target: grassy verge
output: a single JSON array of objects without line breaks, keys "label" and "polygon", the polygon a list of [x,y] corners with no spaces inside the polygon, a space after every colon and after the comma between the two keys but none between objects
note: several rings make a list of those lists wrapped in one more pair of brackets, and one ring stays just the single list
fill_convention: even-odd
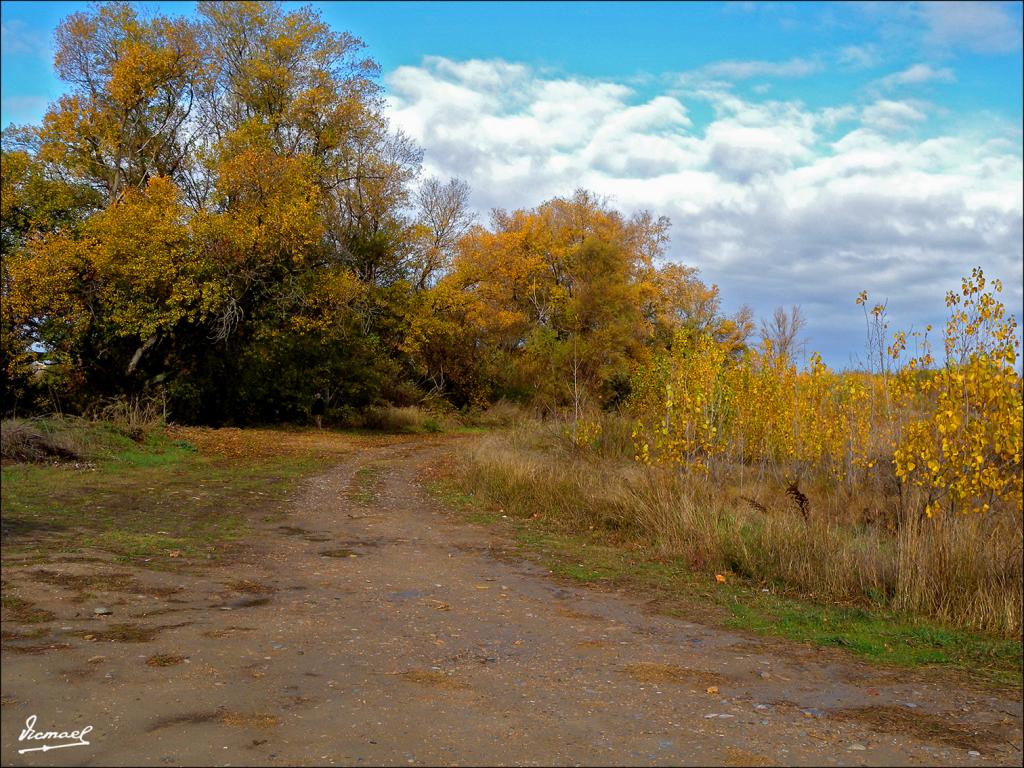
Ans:
[{"label": "grassy verge", "polygon": [[3,543],[5,557],[43,561],[51,557],[82,552],[86,548],[107,551],[118,558],[154,568],[179,568],[184,562],[220,561],[230,556],[255,519],[281,516],[282,504],[296,480],[322,465],[324,455],[310,446],[274,454],[262,444],[278,445],[281,438],[256,432],[228,431],[236,440],[220,440],[215,431],[169,431],[153,428],[139,443],[106,424],[59,424],[67,443],[76,445],[79,461],[44,464],[14,463],[2,467]]},{"label": "grassy verge", "polygon": [[549,515],[510,510],[470,488],[464,477],[450,469],[443,469],[425,484],[431,493],[469,522],[499,527],[510,536],[519,555],[534,559],[558,576],[598,587],[624,588],[648,597],[666,614],[772,637],[781,637],[814,645],[843,649],[866,660],[898,667],[956,669],[981,684],[1020,688],[1022,677],[1021,642],[951,627],[922,618],[852,605],[827,604],[729,574],[724,583],[697,569],[686,558],[665,556],[658,548],[599,530],[574,532]]},{"label": "grassy verge", "polygon": [[385,406],[369,408],[361,413],[352,415],[343,421],[343,427],[359,432],[401,434],[436,434],[445,433],[468,434],[481,434],[495,428],[507,427],[522,417],[523,412],[520,407],[505,401],[492,405],[485,410],[480,409],[457,411],[439,401],[435,401],[431,406]]},{"label": "grassy verge", "polygon": [[380,483],[383,469],[380,465],[370,464],[359,468],[355,472],[349,487],[349,497],[353,502],[365,506],[372,504],[376,497]]}]

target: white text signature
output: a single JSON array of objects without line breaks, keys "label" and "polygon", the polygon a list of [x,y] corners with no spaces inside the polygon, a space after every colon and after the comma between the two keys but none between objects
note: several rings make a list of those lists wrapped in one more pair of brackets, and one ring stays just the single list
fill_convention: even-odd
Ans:
[{"label": "white text signature", "polygon": [[91,742],[85,741],[85,736],[93,730],[93,725],[88,725],[81,729],[68,732],[48,731],[35,731],[37,716],[33,714],[26,719],[26,727],[22,731],[19,737],[19,741],[34,740],[38,741],[55,740],[75,740],[70,743],[58,744],[53,745],[47,744],[37,747],[19,749],[19,754],[35,751],[48,751],[67,747],[86,746]]}]

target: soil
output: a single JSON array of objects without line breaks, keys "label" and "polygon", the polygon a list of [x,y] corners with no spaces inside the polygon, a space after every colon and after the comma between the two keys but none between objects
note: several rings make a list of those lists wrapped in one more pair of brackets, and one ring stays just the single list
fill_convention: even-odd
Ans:
[{"label": "soil", "polygon": [[[507,557],[507,542],[492,528],[467,524],[430,497],[417,482],[422,470],[452,451],[451,439],[426,438],[373,446],[305,484],[286,521],[261,523],[247,556],[227,568],[184,568],[172,573],[133,568],[94,553],[45,565],[4,563],[4,588],[27,602],[21,609],[52,612],[51,626],[4,621],[2,759],[4,765],[950,765],[1021,765],[1022,709],[1019,695],[964,686],[932,675],[893,672],[783,641],[767,641],[653,613],[641,597],[558,582],[540,565]],[[89,745],[19,754],[19,749],[62,741],[30,742],[17,739],[31,714],[37,731],[69,731],[90,725]],[[79,603],[82,584],[92,595]]]}]

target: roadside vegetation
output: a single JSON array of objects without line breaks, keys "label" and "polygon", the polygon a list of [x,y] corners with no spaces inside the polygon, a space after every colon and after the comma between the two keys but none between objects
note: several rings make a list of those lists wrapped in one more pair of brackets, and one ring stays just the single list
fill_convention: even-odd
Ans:
[{"label": "roadside vegetation", "polygon": [[[899,543],[892,537],[887,541],[861,526],[808,525],[784,494],[778,494],[778,506],[759,512],[723,488],[706,488],[697,493],[681,479],[661,469],[639,466],[628,457],[596,459],[573,451],[563,429],[536,420],[467,446],[456,462],[436,470],[426,483],[431,492],[468,522],[494,527],[513,538],[518,556],[536,559],[557,576],[599,588],[627,589],[667,615],[842,650],[881,664],[913,667],[956,668],[975,680],[1019,688],[1022,671],[1021,642],[1013,633],[979,629],[924,613],[898,609],[882,594],[863,590],[857,563],[869,557],[893,559]],[[1012,543],[1002,553],[1013,558]],[[615,425],[628,433],[628,423]]]},{"label": "roadside vegetation", "polygon": [[[924,616],[956,626],[1020,638],[1022,589],[1021,443],[1022,391],[1015,323],[998,300],[999,285],[989,288],[979,269],[946,297],[951,314],[943,334],[947,364],[935,368],[926,337],[918,339],[918,355],[904,358],[905,336],[897,332],[888,350],[878,346],[877,371],[835,374],[814,354],[803,370],[774,349],[768,334],[759,348],[738,357],[709,335],[680,334],[672,349],[635,374],[631,395],[617,412],[576,412],[559,420],[523,424],[508,434],[483,441],[470,452],[466,480],[472,490],[518,515],[550,517],[570,531],[604,530],[612,538],[641,542],[706,572],[723,573],[830,601],[867,605]],[[884,306],[867,311],[870,345],[884,340]]]},{"label": "roadside vegetation", "polygon": [[[703,579],[816,601],[830,610],[868,610],[1019,643],[1022,632],[1024,394],[1018,324],[1001,301],[1002,284],[976,267],[948,292],[945,328],[890,329],[886,303],[850,296],[850,322],[865,322],[866,348],[855,370],[834,370],[802,343],[800,308],[779,309],[759,326],[748,307],[726,314],[717,286],[705,284],[696,268],[668,260],[669,221],[649,211],[620,212],[606,199],[580,188],[531,208],[492,211],[486,224],[473,218],[464,181],[420,178],[422,151],[387,123],[375,63],[356,37],[331,29],[311,7],[288,10],[282,4],[209,2],[192,18],[141,12],[130,3],[100,3],[65,18],[55,33],[55,69],[69,90],[37,125],[4,128],[0,169],[0,373],[3,387],[4,539],[29,552],[49,530],[64,547],[94,546],[147,563],[220,556],[256,512],[270,514],[292,481],[369,431],[416,434],[496,431],[468,448],[459,483],[488,506],[615,551],[641,551]],[[321,394],[328,427],[352,430],[349,443],[277,424],[308,424],[315,394]]]}]

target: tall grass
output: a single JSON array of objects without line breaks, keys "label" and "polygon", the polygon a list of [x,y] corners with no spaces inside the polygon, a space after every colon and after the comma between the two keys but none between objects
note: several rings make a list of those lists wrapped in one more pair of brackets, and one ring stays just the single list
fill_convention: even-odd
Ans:
[{"label": "tall grass", "polygon": [[72,416],[47,416],[28,419],[5,419],[0,426],[0,458],[12,462],[91,461],[138,449],[138,443],[147,443],[152,436],[159,435],[160,421],[140,421],[136,418],[111,420],[89,419]]},{"label": "tall grass", "polygon": [[442,401],[428,399],[424,404],[405,406],[386,405],[369,408],[346,421],[345,426],[400,433],[433,433],[457,431],[462,428],[495,428],[506,427],[525,416],[521,406],[502,400],[483,410],[457,411],[450,405]]},{"label": "tall grass", "polygon": [[0,458],[16,462],[34,462],[56,460],[90,459],[123,447],[125,442],[143,443],[153,433],[166,425],[166,400],[162,392],[141,396],[122,396],[104,400],[96,404],[86,417],[69,416],[56,414],[25,419],[5,419],[0,426]]},{"label": "tall grass", "polygon": [[[526,422],[507,432],[489,436],[470,448],[461,479],[468,488],[514,515],[544,517],[550,523],[570,531],[603,531],[610,541],[647,545],[663,555],[685,558],[694,569],[716,572],[728,571],[756,583],[772,584],[825,601],[871,605],[932,617],[954,625],[1016,637],[1022,632],[1022,531],[1010,521],[978,516],[912,516],[899,520],[866,520],[858,514],[828,514],[820,500],[828,489],[806,488],[810,512],[802,512],[785,486],[770,478],[745,478],[741,489],[737,473],[691,474],[681,469],[642,465],[633,460],[623,418],[607,415],[592,450],[581,451],[566,435],[568,430],[556,423]],[[850,502],[866,509],[884,507],[885,500],[850,497]]]},{"label": "tall grass", "polygon": [[94,421],[106,422],[114,425],[128,436],[140,441],[149,431],[166,423],[167,419],[166,395],[161,391],[156,394],[114,397],[102,402],[90,413]]},{"label": "tall grass", "polygon": [[368,409],[357,418],[351,422],[352,426],[388,432],[407,433],[437,432],[442,430],[440,418],[416,406],[408,406],[398,407],[390,405],[386,406],[375,407]]},{"label": "tall grass", "polygon": [[56,459],[74,459],[80,455],[80,448],[72,441],[48,428],[48,424],[42,420],[6,419],[0,425],[0,458],[15,462],[32,462]]}]

